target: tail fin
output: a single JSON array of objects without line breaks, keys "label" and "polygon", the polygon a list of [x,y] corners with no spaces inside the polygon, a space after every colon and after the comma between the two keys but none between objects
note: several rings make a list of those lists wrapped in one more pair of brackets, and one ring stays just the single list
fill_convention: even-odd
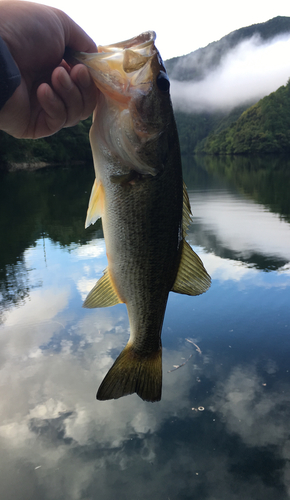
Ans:
[{"label": "tail fin", "polygon": [[131,394],[136,392],[141,399],[152,402],[161,400],[162,382],[162,351],[161,347],[157,352],[144,356],[137,354],[131,345],[127,345],[118,357],[102,382],[97,393],[97,399],[102,400],[117,399],[123,396]]}]

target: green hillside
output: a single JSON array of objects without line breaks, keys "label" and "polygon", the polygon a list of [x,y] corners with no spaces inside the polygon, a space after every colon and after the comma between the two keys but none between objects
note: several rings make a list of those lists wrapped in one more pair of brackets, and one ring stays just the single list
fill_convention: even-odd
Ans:
[{"label": "green hillside", "polygon": [[238,119],[247,108],[247,106],[240,106],[229,112],[211,112],[195,113],[187,114],[189,113],[176,112],[175,115],[178,131],[182,155],[184,156],[191,155],[195,152],[201,151],[204,140],[212,133],[218,133],[225,129]]},{"label": "green hillside", "polygon": [[265,97],[241,114],[239,118],[227,128],[219,133],[211,133],[200,146],[196,148],[196,151],[212,154],[257,154],[286,153],[290,153],[290,78],[286,86],[282,86],[276,91]]},{"label": "green hillside", "polygon": [[91,160],[92,156],[89,141],[89,131],[91,124],[91,117],[73,127],[63,129],[53,136],[35,140],[29,139],[16,139],[0,130],[0,169],[4,169],[15,163],[23,163],[32,164],[37,162],[69,164],[79,162],[86,162]]}]

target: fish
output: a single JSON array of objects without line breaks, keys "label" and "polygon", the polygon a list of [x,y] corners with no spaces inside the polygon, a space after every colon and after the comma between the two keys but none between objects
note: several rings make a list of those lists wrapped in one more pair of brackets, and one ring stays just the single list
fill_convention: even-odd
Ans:
[{"label": "fish", "polygon": [[85,299],[83,306],[87,308],[109,307],[121,303],[126,305],[129,319],[130,335],[128,342],[102,381],[96,396],[98,400],[116,399],[135,393],[145,401],[160,401],[162,392],[162,356],[161,333],[168,297],[170,291],[194,296],[205,292],[211,284],[211,280],[200,259],[185,239],[187,229],[191,221],[191,209],[186,187],[183,181],[179,141],[170,94],[170,82],[160,54],[155,45],[156,34],[152,30],[125,41],[107,46],[98,46],[98,53],[75,53],[73,58],[87,66],[99,92],[98,104],[94,112],[90,136],[95,172],[95,179],[90,197],[85,226],[93,224],[101,217],[108,264],[102,276]]}]

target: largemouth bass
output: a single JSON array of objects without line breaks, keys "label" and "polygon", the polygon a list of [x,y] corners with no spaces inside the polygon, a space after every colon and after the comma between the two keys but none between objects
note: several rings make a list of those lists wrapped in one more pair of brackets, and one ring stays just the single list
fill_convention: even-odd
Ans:
[{"label": "largemouth bass", "polygon": [[118,398],[135,392],[144,400],[153,402],[161,399],[162,383],[162,363],[161,332],[169,291],[196,296],[206,291],[210,285],[210,279],[200,259],[184,239],[191,216],[190,204],[183,180],[178,136],[169,91],[169,80],[160,55],[155,46],[155,32],[146,32],[134,38],[114,45],[98,47],[99,52],[95,54],[76,53],[75,58],[89,68],[100,94],[90,133],[90,137],[96,176],[91,195],[87,214],[86,227],[101,217],[109,266],[83,303],[85,308],[105,307],[124,302],[127,307],[130,326],[130,337],[128,343],[103,380],[97,394],[99,400]]}]

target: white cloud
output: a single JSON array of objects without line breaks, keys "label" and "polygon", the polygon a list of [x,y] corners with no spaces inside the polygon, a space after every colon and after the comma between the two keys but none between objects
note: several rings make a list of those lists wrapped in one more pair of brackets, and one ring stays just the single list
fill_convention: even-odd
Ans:
[{"label": "white cloud", "polygon": [[[223,420],[226,424],[229,432],[238,434],[248,446],[258,446],[277,445],[283,448],[289,435],[288,428],[288,424],[286,419],[277,419],[277,414],[275,410],[279,407],[289,407],[290,399],[290,395],[289,390],[284,387],[285,391],[276,391],[271,388],[270,393],[264,378],[258,374],[257,370],[254,364],[246,366],[235,366],[225,381],[220,380],[217,385],[217,389],[213,401],[211,409],[221,414]],[[269,374],[269,366],[276,366],[272,360],[267,360],[264,370],[265,373]],[[285,417],[288,412],[286,410]]]},{"label": "white cloud", "polygon": [[77,288],[80,294],[83,301],[84,301],[88,294],[92,289],[96,283],[98,279],[90,279],[82,278],[78,280],[77,284]]},{"label": "white cloud", "polygon": [[85,259],[98,258],[105,255],[106,251],[105,242],[103,238],[98,238],[93,240],[86,244],[79,246],[71,251],[72,256],[77,258],[78,259]]},{"label": "white cloud", "polygon": [[6,312],[5,317],[5,327],[12,327],[20,323],[23,328],[26,324],[31,325],[40,321],[47,321],[55,317],[58,312],[63,310],[67,304],[69,299],[69,290],[65,288],[57,291],[53,288],[44,290],[40,289],[30,291],[29,298],[24,304],[12,309],[12,310]]},{"label": "white cloud", "polygon": [[[215,365],[215,357],[197,353],[193,344],[182,341],[178,349],[163,350],[163,396],[160,404],[143,403],[136,394],[116,401],[99,402],[95,400],[95,393],[104,375],[128,339],[128,320],[123,306],[116,306],[114,313],[109,309],[91,311],[73,325],[72,333],[81,338],[78,342],[64,341],[60,351],[37,351],[37,356],[27,357],[31,350],[28,345],[21,358],[8,354],[1,365],[0,376],[0,442],[2,453],[0,459],[0,491],[4,499],[12,497],[13,478],[16,474],[23,490],[14,494],[14,498],[35,498],[28,494],[36,479],[36,488],[40,486],[48,498],[56,498],[60,488],[64,497],[77,500],[94,486],[94,493],[102,500],[112,498],[116,492],[116,482],[120,483],[121,495],[126,492],[128,472],[132,473],[129,491],[142,491],[146,487],[146,496],[166,497],[168,491],[177,498],[183,485],[195,491],[199,481],[207,484],[209,500],[226,497],[237,500],[256,498],[251,495],[257,488],[262,498],[269,498],[265,485],[257,478],[254,483],[247,483],[241,478],[237,479],[239,488],[233,475],[229,471],[229,458],[226,451],[213,451],[199,441],[196,446],[175,434],[178,446],[172,450],[170,428],[183,434],[181,423],[175,428],[175,423],[184,418],[185,426],[191,420],[193,429],[204,418],[209,426],[208,408],[220,415],[230,435],[236,433],[250,446],[268,444],[279,445],[281,454],[289,454],[285,438],[289,419],[276,423],[273,414],[276,405],[288,403],[289,395],[270,393],[262,385],[264,379],[258,375],[255,366],[237,367],[229,373],[219,370],[221,357]],[[214,381],[216,388],[211,395],[198,391],[199,380]],[[264,368],[267,375],[272,375],[279,368],[269,359]],[[174,366],[182,363],[191,353],[192,357],[181,369],[168,373]],[[51,322],[50,336],[58,332],[56,323]],[[14,335],[21,335],[21,326],[18,322],[14,327]],[[206,412],[195,412],[190,409],[202,405]],[[183,471],[179,478],[171,472],[177,468]],[[285,467],[285,484],[289,475]],[[119,479],[126,474],[124,484]],[[5,466],[9,455],[9,469]],[[158,481],[155,471],[158,466]],[[33,371],[27,372],[33,365]]]},{"label": "white cloud", "polygon": [[[193,214],[195,219],[201,222],[205,231],[211,231],[220,242],[224,248],[228,248],[240,255],[246,257],[255,252],[265,255],[273,256],[290,261],[290,237],[289,224],[264,206],[243,197],[234,196],[229,193],[223,192],[207,193],[189,192],[189,196]],[[190,230],[188,239],[190,242]],[[224,262],[220,264],[224,266]]]},{"label": "white cloud", "polygon": [[256,36],[241,43],[226,54],[218,68],[208,74],[201,82],[180,82],[175,80],[171,81],[171,93],[174,109],[189,112],[195,112],[218,110],[229,110],[238,105],[257,102],[261,98],[276,90],[281,86],[286,84],[290,75],[290,63],[289,59],[290,45],[290,38],[276,38],[270,43],[262,43]]}]

